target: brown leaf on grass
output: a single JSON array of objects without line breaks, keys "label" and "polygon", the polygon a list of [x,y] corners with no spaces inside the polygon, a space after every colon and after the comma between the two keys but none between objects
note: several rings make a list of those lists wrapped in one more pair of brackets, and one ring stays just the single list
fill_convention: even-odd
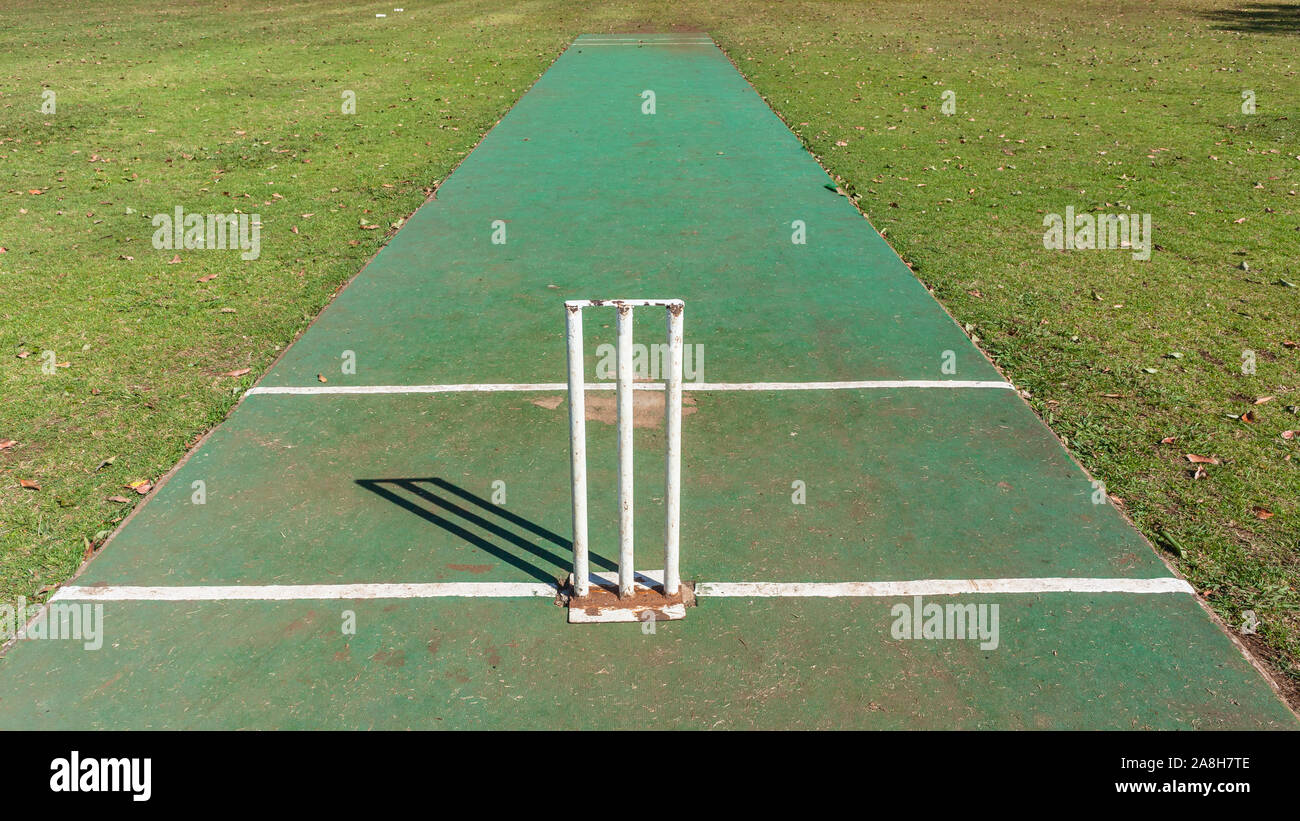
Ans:
[{"label": "brown leaf on grass", "polygon": [[1193,473],[1191,479],[1196,480],[1201,479],[1206,477],[1207,473],[1205,469],[1202,465],[1198,465]]},{"label": "brown leaf on grass", "polygon": [[21,359],[26,359],[31,355],[31,351],[20,351],[16,356]]},{"label": "brown leaf on grass", "polygon": [[182,262],[182,261],[179,255],[175,255],[167,264],[177,264]]},{"label": "brown leaf on grass", "polygon": [[1207,457],[1194,454],[1186,454],[1185,457],[1189,462],[1196,464],[1210,464],[1217,465],[1221,464],[1220,460],[1216,457]]},{"label": "brown leaf on grass", "polygon": [[1259,405],[1264,404],[1274,399],[1274,396],[1262,396],[1254,399],[1252,402],[1253,405]]},{"label": "brown leaf on grass", "polygon": [[27,192],[32,195],[40,195],[44,193],[39,189],[31,189]]},{"label": "brown leaf on grass", "polygon": [[380,227],[376,224],[363,224],[359,227],[363,230],[374,230]]},{"label": "brown leaf on grass", "polygon": [[20,479],[19,482],[21,488],[33,490],[40,490],[40,486],[37,481],[25,479]]},{"label": "brown leaf on grass", "polygon": [[1170,436],[1164,438],[1160,440],[1160,444],[1171,444],[1175,442],[1176,438],[1175,436]]},{"label": "brown leaf on grass", "polygon": [[1294,349],[1298,346],[1296,342],[1289,340],[1284,340],[1282,343],[1283,347],[1288,348]]},{"label": "brown leaf on grass", "polygon": [[6,450],[11,448],[17,445],[17,441],[10,439],[0,439],[0,451]]},{"label": "brown leaf on grass", "polygon": [[238,377],[246,374],[250,372],[252,368],[241,368],[220,374],[220,376],[227,377]]},{"label": "brown leaf on grass", "polygon": [[1242,414],[1238,418],[1242,423],[1252,424],[1257,421],[1253,411],[1248,411]]},{"label": "brown leaf on grass", "polygon": [[1272,518],[1274,514],[1265,508],[1256,506],[1252,510],[1257,519],[1264,520]]},{"label": "brown leaf on grass", "polygon": [[323,374],[318,373],[317,377],[318,381],[322,383],[326,383],[328,381],[326,377],[323,376]]},{"label": "brown leaf on grass", "polygon": [[199,278],[195,281],[202,283],[208,282],[216,278],[218,275],[217,273],[213,273]]},{"label": "brown leaf on grass", "polygon": [[147,495],[153,486],[150,480],[138,480],[127,485],[126,488],[133,490],[138,494],[142,496]]},{"label": "brown leaf on grass", "polygon": [[122,496],[118,495],[107,497],[106,501],[114,502],[119,503],[129,503],[128,499]]},{"label": "brown leaf on grass", "polygon": [[1287,440],[1291,440],[1295,439],[1297,435],[1300,435],[1300,431],[1294,430],[1286,430],[1280,433],[1281,438]]}]

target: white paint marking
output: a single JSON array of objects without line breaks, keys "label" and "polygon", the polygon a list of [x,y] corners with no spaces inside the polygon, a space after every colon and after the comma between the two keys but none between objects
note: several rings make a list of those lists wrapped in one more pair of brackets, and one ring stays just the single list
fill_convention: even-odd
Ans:
[{"label": "white paint marking", "polygon": [[[245,395],[348,395],[423,394],[489,392],[561,392],[569,390],[567,383],[465,383],[461,384],[349,386],[333,385],[299,386],[260,386],[249,389]],[[811,382],[683,383],[683,391],[806,391],[829,390],[908,389],[1015,389],[1011,383],[996,381],[923,380],[868,380],[863,381]],[[666,388],[662,382],[637,382],[632,385],[634,390],[662,391]],[[615,390],[617,382],[585,383],[584,390]]]},{"label": "white paint marking", "polygon": [[[898,597],[983,594],[1084,593],[1135,593],[1140,594],[1195,593],[1186,581],[1171,577],[1143,579],[1107,578],[1034,578],[923,580],[876,582],[699,582],[695,587],[696,597]],[[99,600],[104,601],[216,601],[239,600],[408,599],[455,597],[554,597],[558,591],[555,585],[540,583],[496,582],[452,582],[446,583],[302,585],[127,586],[71,586],[60,588],[49,601]],[[638,572],[637,581],[659,581],[662,571]],[[593,580],[616,578],[613,574],[593,574]]]},{"label": "white paint marking", "polygon": [[1171,593],[1194,593],[1193,589],[1186,581],[1171,577],[1145,579],[1103,578],[1059,578],[941,579],[881,582],[797,583],[748,582],[696,584],[696,597],[900,597],[1002,593],[1009,594],[1066,592],[1071,593],[1129,593],[1148,594]]},{"label": "white paint marking", "polygon": [[363,599],[417,599],[447,597],[553,597],[558,593],[557,586],[539,583],[487,582],[453,582],[447,583],[305,585],[141,586],[70,586],[59,589],[50,600],[173,601]]}]

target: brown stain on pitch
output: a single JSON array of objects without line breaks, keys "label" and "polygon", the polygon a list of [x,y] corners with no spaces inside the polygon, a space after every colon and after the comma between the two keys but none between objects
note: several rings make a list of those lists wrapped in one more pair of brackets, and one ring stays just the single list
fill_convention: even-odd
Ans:
[{"label": "brown stain on pitch", "polygon": [[315,611],[309,611],[304,616],[289,623],[285,628],[283,632],[285,636],[290,636],[308,628],[314,623],[317,615]]},{"label": "brown stain on pitch", "polygon": [[372,655],[371,660],[391,668],[399,668],[404,666],[405,662],[405,655],[403,651],[399,650],[391,651],[379,651]]},{"label": "brown stain on pitch", "polygon": [[[665,393],[661,391],[634,390],[633,395],[633,428],[658,429],[663,428],[665,409]],[[603,391],[599,393],[589,391],[584,394],[585,419],[613,426],[617,424],[617,395],[613,392]],[[695,399],[684,392],[682,403],[682,417],[690,416],[698,411]],[[532,404],[550,410],[556,410],[563,402],[563,398],[547,398],[532,400]]]},{"label": "brown stain on pitch", "polygon": [[123,677],[123,672],[118,672],[112,677],[99,687],[93,691],[92,695],[99,695],[108,689]]},{"label": "brown stain on pitch", "polygon": [[489,564],[448,564],[447,567],[452,570],[461,571],[477,574],[482,574],[488,572],[492,569],[493,565]]}]

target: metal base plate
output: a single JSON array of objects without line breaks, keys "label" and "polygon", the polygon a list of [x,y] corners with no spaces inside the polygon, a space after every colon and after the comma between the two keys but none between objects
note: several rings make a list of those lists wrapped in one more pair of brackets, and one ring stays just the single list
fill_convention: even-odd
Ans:
[{"label": "metal base plate", "polygon": [[[651,620],[675,620],[685,618],[686,607],[694,605],[693,588],[687,583],[682,581],[678,595],[665,596],[663,592],[663,570],[637,571],[634,576],[634,593],[622,599],[618,595],[618,578],[616,572],[590,574],[589,594],[584,597],[570,596],[568,604],[568,623],[645,622]],[[568,589],[573,590],[573,574],[568,576]]]}]

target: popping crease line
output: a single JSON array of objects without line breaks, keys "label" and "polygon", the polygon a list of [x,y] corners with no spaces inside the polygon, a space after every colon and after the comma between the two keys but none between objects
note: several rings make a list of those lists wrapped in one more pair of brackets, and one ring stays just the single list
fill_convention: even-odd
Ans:
[{"label": "popping crease line", "polygon": [[[1071,593],[1129,593],[1142,594],[1195,593],[1189,582],[1174,577],[1144,578],[1052,578],[944,579],[874,582],[699,582],[694,587],[696,597],[717,598],[813,597],[828,598],[864,598],[996,594]],[[446,583],[297,585],[127,586],[68,586],[59,589],[49,601],[180,601],[372,599],[418,599],[452,597],[508,598],[519,597],[553,597],[561,591],[558,585],[539,583],[486,582],[450,582]]]}]

